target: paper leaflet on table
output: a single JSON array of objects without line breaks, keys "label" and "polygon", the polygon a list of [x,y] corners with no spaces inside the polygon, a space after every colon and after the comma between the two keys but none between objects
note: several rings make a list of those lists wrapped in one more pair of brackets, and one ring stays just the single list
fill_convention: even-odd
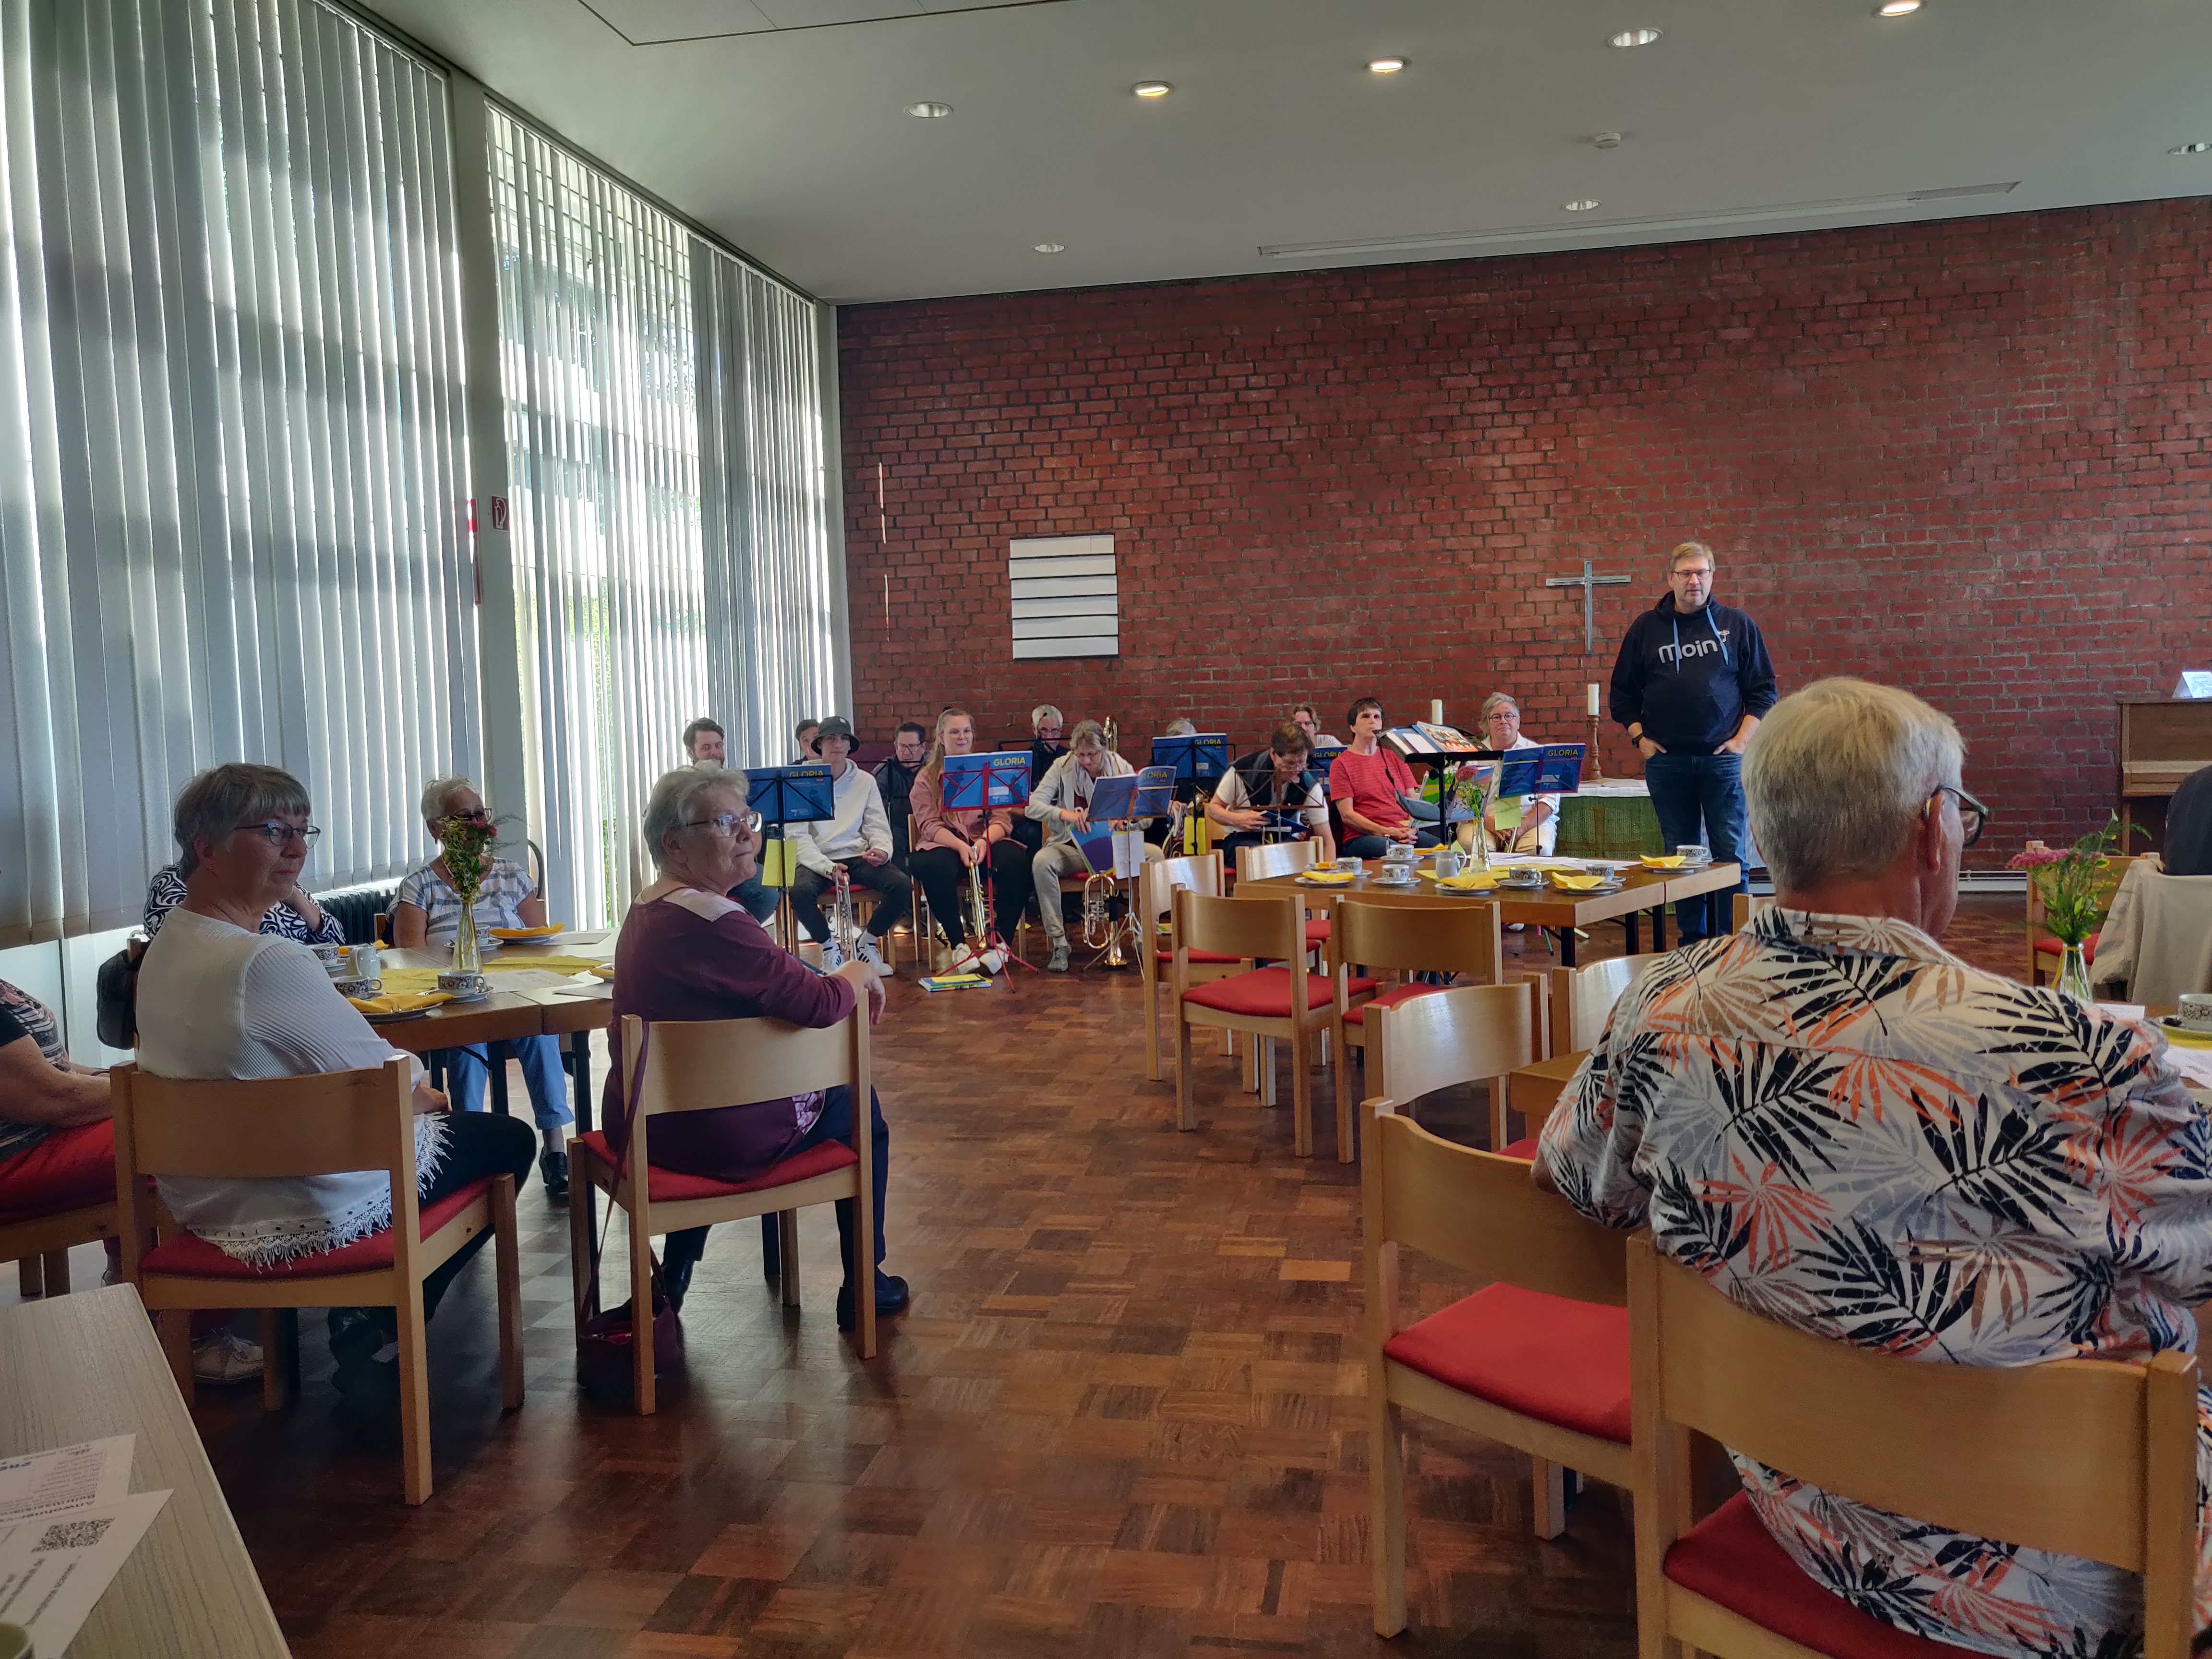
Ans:
[{"label": "paper leaflet on table", "polygon": [[0,1621],[26,1627],[36,1654],[63,1655],[91,1611],[168,1499],[170,1490],[136,1493],[46,1516],[0,1523]]},{"label": "paper leaflet on table", "polygon": [[114,1502],[127,1494],[136,1434],[125,1434],[0,1460],[0,1522],[11,1522],[89,1504]]}]

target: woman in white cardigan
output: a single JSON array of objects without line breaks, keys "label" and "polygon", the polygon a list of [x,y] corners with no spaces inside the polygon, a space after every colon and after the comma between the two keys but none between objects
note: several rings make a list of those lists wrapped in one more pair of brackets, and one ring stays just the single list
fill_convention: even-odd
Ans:
[{"label": "woman in white cardigan", "polygon": [[[171,913],[143,957],[136,995],[140,1065],[165,1077],[262,1079],[380,1067],[396,1054],[337,990],[307,946],[257,931],[275,896],[295,886],[318,830],[308,823],[309,799],[296,780],[276,768],[232,763],[198,775],[179,795],[173,811],[176,842],[192,859],[185,902]],[[264,1265],[334,1249],[391,1226],[389,1177],[365,1173],[301,1178],[161,1178],[161,1195],[181,1224],[238,1260]],[[530,1127],[516,1120],[477,1114],[447,1117],[444,1096],[423,1084],[416,1061],[416,1161],[424,1203],[499,1172],[526,1179],[536,1146]],[[330,1316],[338,1386],[348,1392],[389,1391],[396,1328],[392,1309],[341,1309]],[[487,1235],[479,1235],[424,1282],[425,1316]]]}]

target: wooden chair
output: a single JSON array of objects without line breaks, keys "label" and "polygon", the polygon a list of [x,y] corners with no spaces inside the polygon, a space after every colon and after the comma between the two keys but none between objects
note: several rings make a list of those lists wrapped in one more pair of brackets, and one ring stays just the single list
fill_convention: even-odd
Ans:
[{"label": "wooden chair", "polygon": [[1753,915],[1772,906],[1774,900],[1771,896],[1758,897],[1739,891],[1732,895],[1731,931],[1739,933],[1744,930]]},{"label": "wooden chair", "polygon": [[1522,977],[1501,984],[1440,988],[1372,1009],[1367,1021],[1374,1064],[1369,1076],[1373,1088],[1387,1091],[1404,1115],[1417,1098],[1449,1086],[1486,1083],[1492,1107],[1491,1151],[1526,1162],[1534,1157],[1534,1141],[1510,1139],[1509,1075],[1533,1061],[1540,1050],[1543,993],[1540,981]]},{"label": "wooden chair", "polygon": [[[1174,951],[1159,944],[1158,923],[1171,914],[1174,892],[1185,889],[1218,898],[1223,895],[1223,860],[1218,850],[1200,857],[1180,857],[1146,862],[1139,874],[1137,890],[1137,926],[1146,942],[1139,955],[1142,986],[1148,1081],[1162,1080],[1158,1033],[1158,994],[1168,976],[1161,971],[1174,963]],[[1247,970],[1254,965],[1249,958],[1214,957],[1206,952],[1191,953],[1190,982],[1203,983]],[[1223,1054],[1233,1054],[1233,1033],[1225,1029],[1222,1031]]]},{"label": "wooden chair", "polygon": [[19,1293],[26,1299],[68,1294],[72,1285],[68,1252],[76,1246],[117,1237],[118,1218],[116,1203],[108,1201],[43,1213],[13,1215],[0,1222],[0,1263],[15,1261],[19,1266]]},{"label": "wooden chair", "polygon": [[[920,881],[908,868],[912,893],[908,925],[912,931],[916,966],[919,972],[927,975],[933,968],[937,937],[926,893]],[[908,818],[908,840],[910,866],[912,851],[915,847],[913,818],[909,811]]]},{"label": "wooden chair", "polygon": [[[1374,1630],[1392,1637],[1406,1627],[1405,1437],[1411,1412],[1529,1453],[1534,1468],[1532,1527],[1539,1537],[1555,1537],[1565,1528],[1562,1466],[1626,1486],[1632,1474],[1626,1235],[1596,1225],[1531,1182],[1528,1164],[1449,1143],[1414,1125],[1387,1097],[1365,1101],[1362,1190]],[[1492,1282],[1430,1316],[1403,1325],[1398,1273],[1401,1248]],[[1447,995],[1502,995],[1499,987]],[[1428,1000],[1384,1014],[1389,1023]]]},{"label": "wooden chair", "polygon": [[[602,1130],[580,1135],[569,1142],[572,1181],[589,1182],[628,1216],[631,1309],[653,1307],[651,1238],[658,1235],[773,1213],[780,1218],[781,1296],[786,1306],[799,1303],[798,1209],[843,1199],[855,1201],[854,1285],[856,1343],[863,1360],[875,1356],[876,1334],[870,1036],[865,1000],[843,1022],[813,1030],[765,1018],[650,1024],[629,1015],[621,1020],[618,1058],[630,1103],[629,1144],[618,1182],[615,1165],[618,1153]],[[655,1168],[650,1164],[648,1125],[658,1115],[722,1108],[843,1085],[852,1092],[851,1142],[829,1142],[790,1157],[750,1181],[732,1184]],[[591,1279],[590,1205],[571,1202],[572,1259],[578,1327],[599,1308]],[[652,1341],[634,1343],[633,1401],[638,1415],[653,1415],[657,1408]]]},{"label": "wooden chair", "polygon": [[1803,1573],[1771,1539],[1741,1492],[1692,1524],[1691,1436],[1703,1436],[1838,1495],[1970,1535],[2100,1562],[2143,1577],[2144,1659],[2181,1659],[2191,1651],[2196,1547],[2197,1359],[2171,1349],[2142,1364],[2074,1359],[2021,1367],[1946,1364],[1898,1358],[1802,1332],[1743,1308],[1637,1236],[1629,1245],[1636,1565],[1640,1651],[1645,1659],[1675,1659],[1685,1647],[1725,1659],[1803,1659],[1869,1651],[1952,1659],[1960,1647],[1907,1634],[1858,1610]]},{"label": "wooden chair", "polygon": [[[1183,889],[1174,893],[1175,943],[1172,983],[1176,1019],[1177,1125],[1182,1130],[1194,1129],[1190,1031],[1195,1026],[1244,1031],[1252,1038],[1288,1038],[1292,1059],[1295,1151],[1303,1158],[1312,1152],[1310,1042],[1334,1018],[1330,980],[1304,971],[1303,905],[1295,895],[1222,899]],[[1193,977],[1194,957],[1202,955],[1288,964],[1249,969],[1203,982]],[[1345,988],[1348,998],[1364,1000],[1374,981],[1352,979]]]},{"label": "wooden chair", "polygon": [[[376,1069],[251,1081],[164,1079],[126,1064],[111,1072],[124,1273],[159,1320],[163,1346],[187,1402],[193,1397],[189,1310],[247,1307],[263,1310],[264,1403],[270,1410],[286,1403],[292,1367],[288,1328],[275,1310],[303,1307],[393,1306],[397,1316],[404,1492],[409,1505],[422,1504],[433,1491],[422,1279],[477,1234],[492,1229],[496,1256],[503,1407],[514,1411],[523,1401],[519,1250],[513,1177],[488,1177],[423,1209],[419,1204],[410,1063],[399,1057]],[[339,1249],[257,1269],[179,1227],[148,1190],[147,1176],[243,1179],[309,1176],[368,1170],[389,1176],[393,1226]],[[142,1248],[149,1230],[161,1241],[149,1251]]]},{"label": "wooden chair", "polygon": [[[2044,903],[2032,869],[2026,884],[2027,981],[2031,987],[2056,982],[2062,964],[2063,947],[2060,942],[2044,929]],[[2107,860],[2107,867],[2094,888],[2100,903],[2108,907],[2135,858],[2118,853]],[[2084,961],[2094,966],[2099,935],[2093,932],[2085,941]],[[2044,846],[2040,842],[2029,842],[2027,850],[2039,850]]]},{"label": "wooden chair", "polygon": [[[1238,884],[1299,873],[1318,864],[1319,843],[1309,840],[1243,847],[1237,849],[1236,876]],[[1333,929],[1329,917],[1307,915],[1303,925],[1309,954],[1317,971],[1322,966],[1320,953],[1324,951]]]},{"label": "wooden chair", "polygon": [[[1495,986],[1503,977],[1498,908],[1494,902],[1468,899],[1449,910],[1376,902],[1346,896],[1338,905],[1337,925],[1328,954],[1328,971],[1336,993],[1332,1026],[1340,1054],[1335,1077],[1340,1162],[1352,1159],[1352,1049],[1365,1050],[1369,1042],[1368,1018],[1373,1011],[1435,993],[1440,987],[1408,981],[1378,988],[1365,1005],[1354,1006],[1345,989],[1353,971],[1432,972],[1464,975],[1474,985]],[[1370,1073],[1364,1093],[1409,1099],[1409,1092]]]},{"label": "wooden chair", "polygon": [[1551,1040],[1553,1054],[1584,1051],[1595,1046],[1613,1006],[1643,974],[1663,959],[1661,953],[1646,953],[1602,961],[1577,969],[1556,968],[1550,970]]}]

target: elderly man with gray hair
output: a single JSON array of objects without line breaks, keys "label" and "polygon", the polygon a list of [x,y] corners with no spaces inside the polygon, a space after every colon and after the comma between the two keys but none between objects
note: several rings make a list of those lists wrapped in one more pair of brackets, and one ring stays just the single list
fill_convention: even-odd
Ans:
[{"label": "elderly man with gray hair", "polygon": [[[1750,738],[1742,766],[1750,823],[1778,884],[1775,903],[1743,931],[1673,951],[1622,998],[1541,1134],[1534,1176],[1593,1220],[1623,1229],[1650,1225],[1656,1246],[1741,1303],[1802,1331],[1926,1363],[2019,1366],[2075,1357],[2135,1360],[2197,1345],[2191,1305],[2212,1296],[2212,1131],[2148,1025],[1968,966],[1936,942],[1954,915],[1961,855],[1988,816],[1962,786],[1963,742],[1951,720],[1903,690],[1834,678],[1780,701]],[[1784,1585],[1788,1562],[1864,1613],[1918,1637],[1993,1655],[2120,1653],[2141,1640],[2141,1585],[2119,1569],[1964,1535],[1828,1493],[1738,1454],[1735,1463]],[[2212,1610],[2212,1540],[2204,1491],[2212,1469],[2212,1395],[2199,1395],[2197,1622]]]}]

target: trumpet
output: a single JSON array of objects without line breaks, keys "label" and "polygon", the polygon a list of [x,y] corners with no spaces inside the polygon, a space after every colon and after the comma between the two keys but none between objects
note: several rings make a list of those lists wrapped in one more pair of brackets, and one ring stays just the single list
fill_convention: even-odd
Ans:
[{"label": "trumpet", "polygon": [[1118,753],[1118,729],[1116,722],[1113,717],[1109,716],[1104,721],[1103,726],[1103,743],[1108,752]]},{"label": "trumpet", "polygon": [[850,872],[841,861],[836,865],[833,878],[834,906],[831,919],[831,936],[844,961],[856,960],[859,933],[852,897]]},{"label": "trumpet", "polygon": [[969,926],[973,947],[979,954],[985,951],[991,935],[985,896],[983,869],[981,863],[969,866]]}]

